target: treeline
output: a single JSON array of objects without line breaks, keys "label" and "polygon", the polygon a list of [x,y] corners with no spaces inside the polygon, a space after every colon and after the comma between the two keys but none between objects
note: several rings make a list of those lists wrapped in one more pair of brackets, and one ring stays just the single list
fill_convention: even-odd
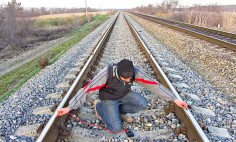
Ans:
[{"label": "treeline", "polygon": [[[27,17],[35,17],[43,15],[61,14],[62,13],[78,13],[85,12],[86,10],[85,8],[48,8],[42,7],[40,8],[35,8],[25,9],[25,11],[24,12]],[[95,12],[99,11],[98,9],[88,8],[87,9],[87,11],[90,12]]]},{"label": "treeline", "polygon": [[[5,5],[0,5],[0,50],[7,46],[11,45],[10,46],[23,48],[29,46],[33,43],[39,40],[40,38],[46,40],[50,40],[54,37],[51,36],[52,34],[57,35],[57,31],[63,32],[68,29],[71,29],[71,25],[65,25],[68,27],[62,27],[65,29],[55,29],[58,31],[47,30],[43,30],[39,31],[39,29],[37,26],[35,17],[42,15],[56,14],[65,13],[70,13],[85,12],[85,9],[83,8],[78,9],[74,8],[69,9],[61,8],[53,8],[49,9],[43,8],[36,8],[24,9],[21,5],[21,3],[19,3],[15,0],[11,0],[13,1],[9,2]],[[88,8],[87,11],[89,12],[98,11],[95,9]],[[40,32],[42,37],[38,37]],[[78,22],[75,23],[85,23],[80,21]],[[75,25],[78,26],[78,24]]]},{"label": "treeline", "polygon": [[160,4],[137,7],[131,10],[134,11],[144,13],[161,17],[169,19],[192,24],[202,26],[219,29],[220,30],[225,30],[229,32],[236,32],[236,12],[236,5],[220,6],[222,5],[207,5],[209,6],[194,5],[190,7],[184,7],[180,5],[178,0],[165,0]]}]

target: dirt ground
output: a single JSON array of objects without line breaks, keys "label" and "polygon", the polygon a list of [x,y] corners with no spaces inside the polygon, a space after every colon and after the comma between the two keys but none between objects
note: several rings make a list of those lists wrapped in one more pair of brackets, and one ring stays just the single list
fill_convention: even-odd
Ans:
[{"label": "dirt ground", "polygon": [[34,46],[29,48],[23,49],[25,50],[21,49],[14,48],[9,46],[0,51],[0,76],[1,76],[10,71],[20,66],[37,57],[38,57],[50,49],[72,38],[72,36],[70,37],[63,37],[50,41],[38,43]]}]

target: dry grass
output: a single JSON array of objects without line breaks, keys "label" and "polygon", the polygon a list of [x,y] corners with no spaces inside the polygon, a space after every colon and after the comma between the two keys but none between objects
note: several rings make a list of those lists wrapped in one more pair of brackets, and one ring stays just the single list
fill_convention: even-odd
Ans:
[{"label": "dry grass", "polygon": [[42,69],[49,65],[49,61],[48,58],[44,57],[41,57],[38,61],[39,65]]},{"label": "dry grass", "polygon": [[[35,17],[37,21],[38,20],[43,20],[55,18],[69,18],[85,16],[85,13],[65,13],[63,14],[58,14],[46,15]],[[111,12],[109,11],[102,11],[100,12],[88,12],[88,15],[94,15],[98,14],[105,15]]]},{"label": "dry grass", "polygon": [[156,16],[164,18],[167,18],[171,16],[171,15],[172,14],[168,13],[159,12],[154,15]]},{"label": "dry grass", "polygon": [[236,12],[219,12],[193,11],[182,11],[184,12],[172,13],[165,14],[163,13],[157,13],[156,15],[164,18],[168,18],[169,19],[187,23],[196,25],[201,26],[212,28],[229,32],[236,33]]},{"label": "dry grass", "polygon": [[222,25],[222,29],[230,32],[236,33],[236,12],[224,12],[223,15]]}]

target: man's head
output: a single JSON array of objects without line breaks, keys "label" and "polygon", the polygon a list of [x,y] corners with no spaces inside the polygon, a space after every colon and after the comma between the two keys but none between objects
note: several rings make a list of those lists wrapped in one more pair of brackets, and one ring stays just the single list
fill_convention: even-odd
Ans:
[{"label": "man's head", "polygon": [[134,69],[133,62],[129,60],[125,59],[121,60],[121,61],[117,63],[117,71],[118,75],[122,80],[126,82],[130,82],[130,80],[134,75]]}]

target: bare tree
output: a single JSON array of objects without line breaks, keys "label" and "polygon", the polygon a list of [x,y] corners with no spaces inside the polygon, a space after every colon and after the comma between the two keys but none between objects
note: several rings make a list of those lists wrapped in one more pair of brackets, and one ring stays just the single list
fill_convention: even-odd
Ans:
[{"label": "bare tree", "polygon": [[30,18],[25,18],[24,14],[24,10],[21,6],[21,3],[16,2],[16,0],[12,0],[11,2],[8,2],[8,4],[4,6],[1,6],[0,23],[0,27],[1,31],[0,33],[1,41],[3,42],[2,46],[11,45],[20,47],[24,47],[25,46],[25,42],[24,39],[31,33],[32,29],[33,22],[32,21]]},{"label": "bare tree", "polygon": [[3,6],[0,6],[0,50],[1,48],[4,44],[3,42],[5,41],[3,41],[4,35],[4,25],[3,27],[4,23],[4,19],[5,20],[4,16],[4,12],[3,14],[4,10]]},{"label": "bare tree", "polygon": [[177,6],[178,6],[179,2],[178,0],[164,0],[161,5],[160,7],[164,10],[162,11],[165,12],[174,11]]},{"label": "bare tree", "polygon": [[[40,10],[40,15],[46,15],[50,14],[45,7],[41,7]],[[66,9],[65,12],[66,14]]]},{"label": "bare tree", "polygon": [[17,32],[16,34],[17,28],[17,19],[18,13],[21,9],[20,6],[21,4],[16,2],[16,0],[12,0],[14,1],[8,3],[7,7],[5,9],[6,12],[5,17],[5,32],[4,34],[11,40],[15,40],[16,36]]}]

